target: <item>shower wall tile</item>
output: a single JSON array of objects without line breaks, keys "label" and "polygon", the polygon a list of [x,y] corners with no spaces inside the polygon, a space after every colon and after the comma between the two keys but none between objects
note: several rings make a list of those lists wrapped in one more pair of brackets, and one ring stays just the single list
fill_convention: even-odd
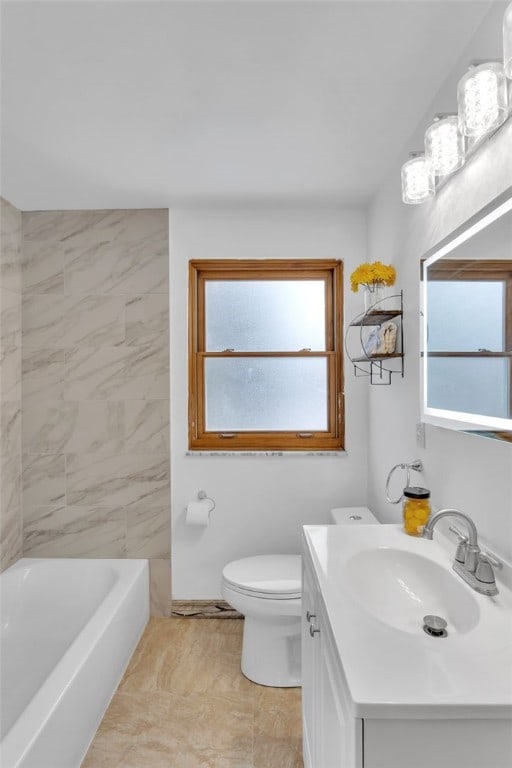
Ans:
[{"label": "shower wall tile", "polygon": [[106,241],[90,241],[86,243],[68,244],[65,249],[64,262],[65,290],[68,295],[94,294],[96,295],[109,293],[113,291],[115,287],[114,271],[116,262],[123,258],[123,250],[113,242]]},{"label": "shower wall tile", "polygon": [[51,242],[47,243],[29,240],[25,240],[23,251],[22,280],[23,292],[33,294],[64,294],[64,262],[63,245]]},{"label": "shower wall tile", "polygon": [[0,244],[1,248],[0,263],[0,287],[19,293],[22,291],[21,273],[22,251],[22,227],[21,212],[0,196]]},{"label": "shower wall tile", "polygon": [[170,557],[170,535],[168,507],[149,508],[136,505],[127,509],[126,517],[127,523],[127,534],[126,547],[127,557],[140,558],[158,558],[162,559]]},{"label": "shower wall tile", "polygon": [[64,381],[60,381],[54,382],[49,379],[42,378],[26,379],[22,376],[22,391],[23,407],[25,410],[31,402],[37,404],[43,401],[56,400],[64,400]]},{"label": "shower wall tile", "polygon": [[20,338],[21,330],[20,294],[0,286],[0,339],[7,339],[11,345],[13,336]]},{"label": "shower wall tile", "polygon": [[163,337],[168,341],[169,319],[169,303],[167,294],[143,294],[126,297],[125,313],[126,325],[126,342],[131,345],[145,344],[152,341],[155,336]]},{"label": "shower wall tile", "polygon": [[77,239],[83,242],[89,240],[100,239],[98,235],[98,227],[102,221],[106,220],[112,215],[118,213],[121,217],[123,212],[103,211],[36,211],[36,212],[23,212],[23,234],[25,243],[31,240],[39,242],[65,243],[70,240]]},{"label": "shower wall tile", "polygon": [[4,519],[20,511],[21,505],[21,473],[20,469],[21,465],[20,456],[10,456],[4,455],[0,457],[0,506],[1,512],[0,519]]},{"label": "shower wall tile", "polygon": [[24,454],[57,453],[64,453],[76,428],[79,410],[79,404],[75,402],[66,402],[62,400],[36,401],[32,399],[24,404],[22,429],[23,441],[23,450]]},{"label": "shower wall tile", "polygon": [[163,399],[169,401],[169,360],[168,347],[164,345],[161,337],[154,337],[151,343],[138,346],[123,345],[115,347],[77,347],[66,352],[65,398],[70,400],[81,399]]},{"label": "shower wall tile", "polygon": [[124,406],[123,402],[89,401],[37,400],[33,398],[25,403],[23,422],[23,444],[25,453],[60,453],[69,452],[111,454],[123,450],[123,412]]},{"label": "shower wall tile", "polygon": [[160,577],[163,572],[170,573],[169,446],[168,214],[162,210],[124,211],[98,211],[30,212],[22,215],[25,250],[23,265],[23,356],[22,360],[24,528],[25,552],[47,556],[149,557],[158,564],[153,570],[159,574],[160,602],[170,604],[169,579]]},{"label": "shower wall tile", "polygon": [[39,379],[44,379],[51,383],[57,383],[64,380],[65,348],[53,348],[44,349],[22,349],[22,365],[23,381]]},{"label": "shower wall tile", "polygon": [[23,301],[23,346],[27,351],[50,346],[64,346],[85,345],[89,346],[114,345],[122,343],[125,335],[124,304],[122,297],[96,296],[92,295],[77,297],[66,296],[25,294]]},{"label": "shower wall tile", "polygon": [[23,501],[26,507],[64,504],[66,483],[65,474],[65,454],[23,454]]},{"label": "shower wall tile", "polygon": [[21,401],[6,401],[0,403],[0,451],[1,455],[14,457],[16,455],[21,455]]},{"label": "shower wall tile", "polygon": [[0,340],[0,365],[1,375],[0,388],[2,401],[14,401],[21,402],[22,383],[21,372],[21,337],[14,334],[10,338],[10,343],[5,340]]},{"label": "shower wall tile", "polygon": [[22,308],[23,324],[22,342],[24,351],[41,349],[53,346],[59,346],[66,331],[66,312],[69,305],[69,298],[61,295],[47,295],[25,294],[23,298]]},{"label": "shower wall tile", "polygon": [[125,363],[129,352],[123,344],[117,347],[81,347],[71,348],[66,351],[64,380],[65,398],[70,400],[101,399],[106,400],[110,397],[117,400],[123,397],[124,384],[129,377],[129,371]]},{"label": "shower wall tile", "polygon": [[120,452],[124,447],[124,402],[117,402],[84,400],[78,402],[78,410],[75,424],[66,446],[67,451],[73,453],[100,453],[109,454]]},{"label": "shower wall tile", "polygon": [[69,297],[70,305],[67,310],[66,318],[68,327],[62,343],[68,346],[82,345],[87,346],[96,346],[109,345],[114,346],[125,341],[124,302],[121,297],[98,296],[90,295],[78,298]]},{"label": "shower wall tile", "polygon": [[22,521],[21,506],[17,507],[13,507],[7,511],[3,511],[0,520],[0,554],[1,570],[3,571],[18,560],[22,555]]},{"label": "shower wall tile", "polygon": [[[71,245],[66,247],[64,258],[64,278],[65,292],[70,295],[89,293],[122,295],[134,293],[168,293],[167,269],[163,262],[168,253],[167,246],[167,233],[160,236],[123,244],[111,243],[93,244],[83,252],[81,248],[77,249]],[[89,262],[90,269],[86,268]]]},{"label": "shower wall tile", "polygon": [[23,348],[22,353],[22,392],[24,407],[32,400],[37,404],[43,401],[64,399],[65,359],[65,348],[57,348],[29,349]]},{"label": "shower wall tile", "polygon": [[22,556],[22,517],[21,494],[21,462],[19,454],[14,456],[0,456],[0,570],[4,570]]},{"label": "shower wall tile", "polygon": [[152,616],[167,617],[171,615],[172,606],[171,595],[171,571],[169,558],[163,559],[149,559],[150,573],[150,611]]},{"label": "shower wall tile", "polygon": [[0,197],[0,571],[5,569],[22,555],[21,437],[22,390],[21,385],[22,294],[22,221],[21,212],[4,199]]},{"label": "shower wall tile", "polygon": [[167,400],[125,400],[124,405],[124,443],[127,451],[150,453],[169,454],[169,410]]},{"label": "shower wall tile", "polygon": [[91,225],[86,233],[78,231],[64,236],[65,252],[64,260],[65,290],[67,294],[98,293],[113,293],[121,295],[131,293],[168,293],[168,231],[167,212],[148,210],[144,211],[123,211],[111,212],[103,218],[95,219],[93,212],[90,219]]},{"label": "shower wall tile", "polygon": [[29,506],[24,508],[24,554],[28,556],[41,557],[103,557],[122,558],[126,556],[125,539],[125,518],[121,509],[98,507],[47,506]]},{"label": "shower wall tile", "polygon": [[73,505],[117,505],[128,506],[144,503],[149,508],[169,504],[169,461],[167,456],[136,454],[128,454],[105,456],[94,454],[67,454],[67,502]]}]

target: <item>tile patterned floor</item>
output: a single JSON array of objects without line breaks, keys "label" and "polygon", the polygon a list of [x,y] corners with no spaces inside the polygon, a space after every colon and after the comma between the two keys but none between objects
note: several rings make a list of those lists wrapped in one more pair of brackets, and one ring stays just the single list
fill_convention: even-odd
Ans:
[{"label": "tile patterned floor", "polygon": [[236,619],[179,619],[153,618],[148,625],[83,763],[81,768],[302,768],[301,700],[300,689],[269,688],[251,683],[241,673],[239,669],[243,622]]}]

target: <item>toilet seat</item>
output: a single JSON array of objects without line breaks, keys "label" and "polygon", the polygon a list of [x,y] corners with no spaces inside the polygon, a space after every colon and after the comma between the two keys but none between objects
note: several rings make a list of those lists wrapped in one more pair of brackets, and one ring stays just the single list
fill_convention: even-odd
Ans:
[{"label": "toilet seat", "polygon": [[262,599],[285,600],[300,598],[302,590],[301,579],[301,555],[263,555],[245,558],[229,563],[223,568],[223,581],[233,591]]}]

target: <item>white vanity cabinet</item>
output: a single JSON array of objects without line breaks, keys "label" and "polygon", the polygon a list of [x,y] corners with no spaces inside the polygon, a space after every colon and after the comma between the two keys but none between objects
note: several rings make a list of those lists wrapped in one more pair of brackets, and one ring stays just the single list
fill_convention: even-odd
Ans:
[{"label": "white vanity cabinet", "polygon": [[303,715],[303,751],[305,768],[362,768],[362,720],[351,716],[341,671],[325,609],[311,566],[307,558],[303,557],[302,637]]},{"label": "white vanity cabinet", "polygon": [[[368,626],[359,614],[351,613],[336,573],[344,554],[337,546],[331,547],[331,540],[342,537],[337,531],[320,531],[320,527],[307,526],[303,547],[302,648],[303,752],[305,768],[461,768],[512,768],[512,704],[501,708],[499,714],[483,708],[447,707],[442,695],[433,693],[433,704],[424,705],[422,699],[411,703],[402,697],[398,672],[392,667],[396,658],[379,643],[378,630],[372,626],[367,644]],[[424,667],[418,680],[427,679],[429,687],[445,685],[447,671],[439,655],[430,661],[424,656],[418,663]],[[354,674],[354,663],[359,670],[381,670],[381,678],[367,686],[365,697],[354,697],[350,684]],[[507,641],[504,637],[495,650],[505,662]],[[481,688],[485,689],[487,664],[478,674]],[[510,674],[510,667],[503,669],[503,675]],[[324,526],[333,530],[340,526]],[[353,538],[362,534],[351,533]]]}]

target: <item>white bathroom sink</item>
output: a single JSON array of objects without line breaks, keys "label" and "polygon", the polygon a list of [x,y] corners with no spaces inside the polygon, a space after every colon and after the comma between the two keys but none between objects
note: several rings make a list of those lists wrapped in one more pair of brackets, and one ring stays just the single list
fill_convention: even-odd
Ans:
[{"label": "white bathroom sink", "polygon": [[478,603],[459,577],[452,571],[423,555],[392,547],[382,547],[363,550],[348,558],[343,569],[343,578],[347,588],[367,611],[382,622],[401,630],[414,633],[422,632],[424,615],[438,615],[448,623],[447,632],[468,632],[476,626],[480,612]]},{"label": "white bathroom sink", "polygon": [[[339,526],[304,526],[304,536],[332,630],[355,716],[370,717],[512,718],[512,679],[507,670],[512,669],[512,566],[506,563],[497,574],[498,595],[490,597],[475,592],[452,569],[456,544],[436,530],[433,541],[409,536],[397,525],[362,525],[357,527]],[[423,618],[426,614],[439,616],[447,622],[447,636],[434,637],[423,631]]]}]

